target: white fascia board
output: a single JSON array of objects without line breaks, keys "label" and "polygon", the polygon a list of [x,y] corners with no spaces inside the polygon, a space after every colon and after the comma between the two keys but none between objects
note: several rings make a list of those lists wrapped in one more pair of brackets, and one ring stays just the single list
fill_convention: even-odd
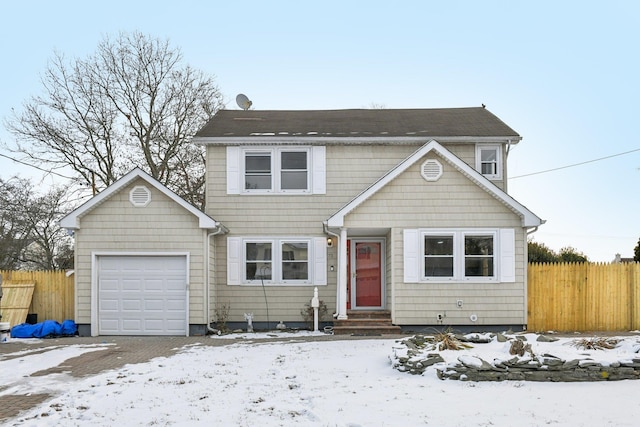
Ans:
[{"label": "white fascia board", "polygon": [[386,185],[431,151],[438,153],[442,158],[498,200],[503,203],[522,218],[522,226],[527,228],[539,226],[545,222],[505,192],[500,189],[480,173],[464,162],[436,141],[431,140],[383,176],[333,215],[327,221],[327,227],[343,227],[345,216]]},{"label": "white fascia board", "polygon": [[341,145],[345,144],[354,145],[402,145],[425,144],[434,139],[443,143],[509,143],[514,146],[523,138],[510,136],[480,137],[474,136],[438,137],[428,136],[430,137],[412,136],[401,137],[395,136],[391,137],[379,136],[351,136],[347,137],[336,135],[319,136],[291,135],[285,134],[283,135],[256,135],[237,137],[196,137],[191,141],[198,145],[219,145],[226,146],[249,145],[279,145]]},{"label": "white fascia board", "polygon": [[80,217],[108,199],[116,193],[136,179],[140,178],[144,180],[149,184],[178,204],[197,217],[199,221],[199,227],[205,229],[212,229],[220,227],[224,227],[219,223],[184,200],[154,178],[139,168],[135,168],[82,205],[68,214],[60,220],[60,226],[69,230],[75,230],[80,228]]}]

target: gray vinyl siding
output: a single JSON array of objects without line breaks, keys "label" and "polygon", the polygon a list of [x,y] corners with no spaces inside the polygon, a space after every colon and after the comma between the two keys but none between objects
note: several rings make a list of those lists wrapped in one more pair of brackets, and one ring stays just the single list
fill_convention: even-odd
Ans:
[{"label": "gray vinyl siding", "polygon": [[[426,182],[420,174],[420,167],[424,159],[418,162],[345,217],[345,226],[349,228],[392,227],[390,242],[391,265],[387,270],[387,285],[393,291],[389,306],[393,307],[394,323],[400,325],[437,325],[436,314],[446,315],[443,325],[522,325],[526,323],[526,291],[525,282],[526,268],[525,237],[520,218],[516,214],[476,185],[436,155],[429,155],[424,158],[437,158],[443,166],[443,174],[439,181]],[[512,283],[403,283],[403,232],[404,228],[515,228],[516,254],[516,280]],[[477,314],[478,320],[474,323],[468,318],[472,314]],[[455,306],[458,299],[464,300],[462,309]]]},{"label": "gray vinyl siding", "polygon": [[[341,207],[416,150],[418,146],[327,146],[326,156],[327,174],[326,195],[226,195],[226,147],[208,146],[207,151],[207,213],[214,217],[229,229],[229,236],[296,236],[313,237],[325,235],[322,223]],[[226,236],[215,236],[215,250],[216,256],[212,307],[230,304],[229,322],[244,322],[244,312],[254,312],[254,321],[266,322],[266,307],[263,290],[261,286],[227,286]],[[308,286],[265,286],[271,321],[302,322],[300,311],[312,298],[314,285]],[[327,306],[330,314],[336,311],[337,247],[327,248],[327,285],[318,287],[319,297]],[[335,271],[330,271],[332,265]]]},{"label": "gray vinyl siding", "polygon": [[80,229],[75,232],[76,290],[76,323],[91,324],[91,252],[189,252],[189,315],[191,324],[204,324],[206,319],[205,312],[205,232],[199,228],[197,218],[150,185],[146,185],[151,191],[151,203],[145,207],[134,207],[129,201],[129,192],[136,185],[145,185],[144,180],[137,180],[80,218]]},{"label": "gray vinyl siding", "polygon": [[[302,195],[227,195],[226,190],[226,147],[207,145],[207,188],[206,213],[222,223],[229,229],[229,234],[214,237],[215,258],[212,273],[211,309],[227,304],[230,309],[229,322],[244,322],[244,312],[254,312],[254,322],[266,322],[267,307],[263,290],[261,286],[228,286],[227,281],[226,237],[230,236],[303,237],[324,236],[323,222],[415,151],[420,146],[394,145],[326,145],[326,194]],[[357,228],[379,228],[394,229],[386,237],[386,300],[388,309],[393,308],[396,324],[425,323],[431,317],[422,319],[420,304],[406,295],[407,287],[402,282],[402,228],[415,227],[518,227],[520,218],[441,159],[445,172],[443,178],[435,183],[428,183],[420,177],[420,161],[347,216],[345,226]],[[270,323],[301,321],[300,311],[313,295],[313,286],[270,286],[265,287]],[[337,246],[327,252],[327,286],[318,286],[320,299],[326,303],[330,313],[336,312]],[[448,148],[466,162],[475,168],[475,144],[459,144]],[[522,305],[508,304],[493,318],[498,318],[513,308],[522,318]],[[429,300],[430,295],[421,284],[415,291],[423,291],[420,301]],[[522,275],[515,285],[523,299]]]},{"label": "gray vinyl siding", "polygon": [[[526,294],[525,277],[526,273],[525,236],[522,228],[516,228],[516,280],[512,283],[403,283],[403,229],[397,228],[392,231],[393,238],[394,266],[393,274],[394,290],[394,323],[401,325],[437,325],[436,315],[440,313],[445,316],[442,325],[525,325],[526,321]],[[463,300],[463,308],[458,308],[456,304],[457,299]],[[470,321],[472,313],[479,318],[475,323]]]}]

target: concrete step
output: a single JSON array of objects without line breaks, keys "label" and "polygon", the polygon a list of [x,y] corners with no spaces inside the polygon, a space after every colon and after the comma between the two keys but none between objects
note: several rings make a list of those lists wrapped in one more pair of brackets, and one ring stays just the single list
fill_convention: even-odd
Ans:
[{"label": "concrete step", "polygon": [[333,331],[334,335],[380,335],[401,334],[401,327],[393,325],[384,326],[380,325],[374,326],[352,325],[346,326],[334,326]]},{"label": "concrete step", "polygon": [[335,335],[370,335],[397,334],[401,333],[401,328],[392,324],[391,313],[385,310],[372,311],[350,310],[347,313],[348,319],[342,320],[334,320],[334,326],[333,330]]}]

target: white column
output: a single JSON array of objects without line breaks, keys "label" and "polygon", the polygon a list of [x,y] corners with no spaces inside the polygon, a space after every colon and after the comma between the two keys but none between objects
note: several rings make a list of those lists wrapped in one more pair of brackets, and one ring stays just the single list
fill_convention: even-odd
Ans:
[{"label": "white column", "polygon": [[347,285],[348,271],[347,267],[348,263],[347,256],[347,230],[343,227],[340,231],[339,246],[338,250],[339,262],[338,287],[339,303],[337,320],[343,320],[347,319]]}]

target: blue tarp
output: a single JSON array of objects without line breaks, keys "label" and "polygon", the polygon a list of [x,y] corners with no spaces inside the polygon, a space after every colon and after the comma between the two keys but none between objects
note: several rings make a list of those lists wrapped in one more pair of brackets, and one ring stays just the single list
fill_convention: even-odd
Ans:
[{"label": "blue tarp", "polygon": [[61,325],[59,322],[51,320],[47,320],[43,322],[35,324],[24,323],[14,326],[11,330],[11,338],[41,338],[65,336],[71,336],[77,334],[77,324],[72,320],[65,320]]}]

